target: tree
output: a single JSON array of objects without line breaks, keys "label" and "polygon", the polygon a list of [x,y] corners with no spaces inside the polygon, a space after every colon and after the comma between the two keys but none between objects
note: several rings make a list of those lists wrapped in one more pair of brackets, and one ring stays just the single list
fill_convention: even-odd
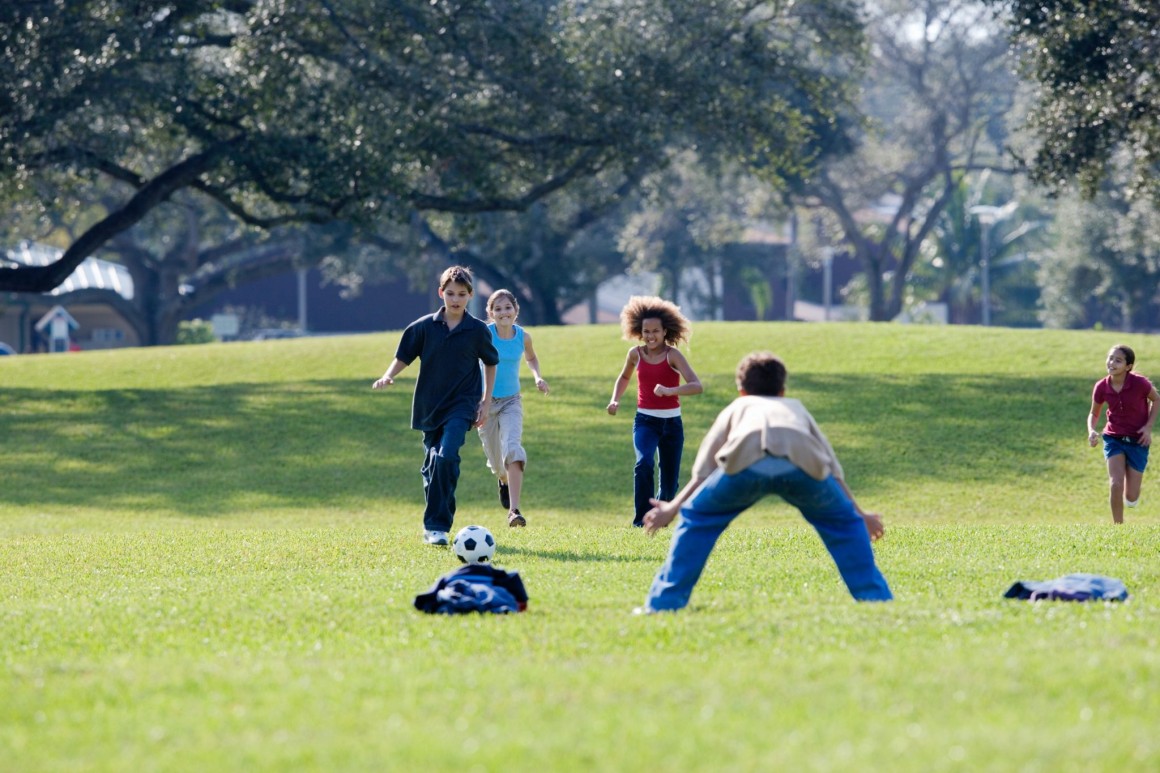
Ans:
[{"label": "tree", "polygon": [[1160,210],[1152,199],[1132,196],[1126,181],[1132,161],[1124,160],[1120,172],[1105,178],[1098,194],[1089,199],[1075,192],[1061,199],[1054,226],[1055,246],[1043,259],[1039,274],[1043,292],[1043,321],[1051,327],[1087,327],[1099,325],[1127,331],[1160,327],[1160,222]]},{"label": "tree", "polygon": [[[912,302],[935,300],[947,305],[950,323],[978,323],[981,319],[981,256],[984,249],[988,251],[990,303],[995,307],[997,324],[1009,326],[1027,326],[1039,324],[1035,313],[1039,290],[1035,275],[1035,259],[1043,242],[1045,217],[1041,213],[1033,196],[1008,184],[991,191],[990,176],[986,172],[976,176],[959,175],[957,184],[930,238],[921,248],[911,284]],[[994,223],[983,224],[976,208],[980,205],[1007,210]]]},{"label": "tree", "polygon": [[1155,171],[1160,167],[1160,70],[1160,5],[1142,0],[995,0],[996,4],[1009,7],[1010,29],[1019,46],[1022,71],[1040,87],[1039,99],[1028,121],[1038,142],[1029,160],[1033,179],[1060,193],[1074,186],[1090,197],[1096,194],[1116,156],[1130,160],[1128,190],[1149,192],[1160,200],[1160,182]]},{"label": "tree", "polygon": [[[621,229],[619,244],[635,271],[656,271],[661,279],[660,295],[692,303],[692,312],[713,319],[721,312],[723,300],[718,291],[728,278],[747,287],[754,295],[755,306],[770,305],[768,278],[749,252],[727,249],[740,243],[746,227],[778,208],[771,202],[771,192],[737,165],[705,164],[695,153],[677,153],[671,163],[645,180],[639,205]],[[695,271],[705,280],[692,287],[683,280]]]},{"label": "tree", "polygon": [[815,77],[857,39],[856,18],[846,0],[820,0],[802,5],[761,0],[622,0],[559,2],[536,0],[330,0],[271,3],[254,0],[173,0],[163,5],[96,0],[25,0],[0,9],[0,202],[52,210],[59,191],[100,177],[125,183],[130,193],[66,247],[62,259],[47,267],[0,267],[0,290],[42,292],[58,284],[82,261],[183,190],[212,198],[244,224],[268,229],[293,222],[408,220],[414,211],[465,214],[523,210],[549,194],[592,175],[629,174],[666,145],[698,137],[729,152],[743,152],[776,170],[802,167],[800,150],[814,129],[802,117],[802,103],[821,113],[842,96],[830,78]]},{"label": "tree", "polygon": [[822,239],[834,245],[845,244],[862,266],[868,292],[870,319],[890,320],[901,311],[916,260],[954,194],[960,174],[990,167],[1000,168],[1005,137],[1004,116],[1013,103],[1015,88],[1009,73],[1007,41],[985,7],[975,2],[944,2],[940,0],[899,0],[878,4],[869,24],[872,58],[865,80],[864,113],[871,119],[869,130],[859,136],[856,154],[823,165],[818,173],[799,182],[792,188],[796,199],[809,207],[826,211]]}]

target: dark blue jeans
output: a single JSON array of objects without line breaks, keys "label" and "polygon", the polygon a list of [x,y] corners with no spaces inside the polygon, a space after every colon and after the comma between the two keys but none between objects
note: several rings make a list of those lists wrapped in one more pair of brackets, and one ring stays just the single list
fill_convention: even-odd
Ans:
[{"label": "dark blue jeans", "polygon": [[[658,418],[637,412],[634,419],[633,438],[636,460],[634,471],[634,502],[635,508],[634,525],[641,525],[645,514],[651,509],[650,497],[666,501],[673,499],[677,494],[684,439],[682,417]],[[659,494],[655,484],[654,467],[659,451],[660,481]]]},{"label": "dark blue jeans", "polygon": [[679,521],[674,531],[667,560],[653,581],[646,603],[650,610],[676,610],[685,607],[719,536],[735,517],[767,495],[777,495],[800,510],[802,515],[816,530],[834,561],[851,595],[859,601],[884,601],[893,598],[890,589],[875,563],[871,542],[863,520],[842,488],[832,476],[823,481],[816,480],[783,458],[768,456],[734,476],[717,469],[681,508]]},{"label": "dark blue jeans", "polygon": [[423,443],[426,455],[421,470],[425,499],[424,526],[427,530],[447,532],[451,530],[456,508],[455,495],[460,469],[459,452],[475,417],[453,416],[437,429],[423,432]]}]

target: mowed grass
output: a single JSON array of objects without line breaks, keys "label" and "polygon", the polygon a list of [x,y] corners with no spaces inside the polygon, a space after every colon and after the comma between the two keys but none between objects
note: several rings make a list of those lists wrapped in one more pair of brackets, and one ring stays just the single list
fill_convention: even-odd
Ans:
[{"label": "mowed grass", "polygon": [[[841,455],[851,486],[866,507],[884,512],[889,533],[875,549],[898,600],[877,606],[852,603],[815,535],[785,506],[768,501],[745,515],[723,536],[687,611],[675,616],[633,617],[669,543],[631,529],[631,410],[610,418],[603,410],[628,344],[609,326],[535,330],[536,344],[553,391],[547,398],[525,388],[528,529],[508,530],[476,440],[465,446],[457,525],[482,522],[499,537],[498,563],[521,571],[531,595],[530,612],[516,617],[435,618],[414,612],[410,601],[456,563],[450,552],[421,545],[420,441],[408,423],[414,365],[390,391],[369,390],[391,359],[398,334],[0,359],[0,769],[16,771],[235,770],[1160,770],[1157,582],[1160,572],[1160,491],[1146,478],[1142,506],[1118,529],[1109,522],[1102,456],[1085,443],[1084,419],[1105,352],[1120,336],[1083,332],[851,325],[697,323],[688,355],[706,385],[706,394],[684,400],[687,470],[711,418],[734,397],[732,370],[741,355],[758,348],[779,352],[791,368],[789,391],[809,405]],[[1001,598],[1010,583],[1082,571],[1119,576],[1134,594],[1127,604],[1024,603]],[[1131,337],[1143,374],[1160,375],[1160,349],[1150,337]]]}]

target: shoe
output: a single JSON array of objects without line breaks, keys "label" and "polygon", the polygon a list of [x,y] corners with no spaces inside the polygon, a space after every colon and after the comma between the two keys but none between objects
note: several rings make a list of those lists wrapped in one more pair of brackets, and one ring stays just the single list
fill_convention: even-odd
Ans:
[{"label": "shoe", "polygon": [[508,523],[509,527],[526,527],[526,518],[516,509],[509,512]]},{"label": "shoe", "polygon": [[1124,503],[1126,507],[1133,508],[1137,507],[1139,504],[1139,498],[1135,501],[1124,499]]},{"label": "shoe", "polygon": [[510,503],[509,486],[501,480],[498,485],[498,492],[499,500],[502,506],[507,509],[510,509]]},{"label": "shoe", "polygon": [[448,545],[448,533],[443,531],[425,530],[424,533],[424,542],[431,545],[442,546]]}]

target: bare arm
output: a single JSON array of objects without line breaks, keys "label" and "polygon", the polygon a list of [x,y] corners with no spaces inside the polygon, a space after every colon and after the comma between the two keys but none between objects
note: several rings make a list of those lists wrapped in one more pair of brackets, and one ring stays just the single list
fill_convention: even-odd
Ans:
[{"label": "bare arm", "polygon": [[387,386],[393,385],[395,377],[404,369],[407,367],[407,363],[402,362],[396,358],[392,362],[382,377],[375,381],[372,385],[372,389],[381,389]]},{"label": "bare arm", "polygon": [[671,501],[667,502],[656,499],[649,499],[653,507],[646,513],[643,519],[644,528],[648,534],[653,535],[660,529],[668,526],[675,518],[679,511],[681,506],[700,486],[706,478],[693,478]]},{"label": "bare arm", "polygon": [[476,427],[482,427],[486,422],[494,389],[496,370],[496,365],[484,365],[484,393],[477,410],[477,414],[475,424]]},{"label": "bare arm", "polygon": [[665,387],[658,384],[654,389],[654,393],[659,396],[686,395],[694,395],[703,393],[703,387],[699,379],[686,358],[677,348],[670,348],[667,356],[669,365],[675,369],[686,382],[675,387]]},{"label": "bare arm", "polygon": [[524,340],[525,358],[529,368],[533,375],[537,389],[544,394],[549,394],[549,387],[547,381],[541,376],[539,361],[534,349],[531,335],[526,331],[524,331]]},{"label": "bare arm", "polygon": [[1144,446],[1150,446],[1152,437],[1152,431],[1160,406],[1160,394],[1154,386],[1148,397],[1150,404],[1150,408],[1148,418],[1141,431],[1141,435],[1140,444]]},{"label": "bare arm", "polygon": [[[1093,399],[1092,404],[1087,419],[1087,425],[1089,445],[1095,447],[1099,440],[1099,434],[1096,428],[1102,410],[1103,402],[1097,402]],[[1157,404],[1154,400],[1152,404],[1154,413]]]},{"label": "bare arm", "polygon": [[856,512],[862,517],[870,538],[872,542],[881,538],[884,534],[884,527],[881,514],[863,511],[856,501],[852,492],[842,478],[835,477],[835,479],[850,499]]},{"label": "bare arm", "polygon": [[623,369],[614,384],[611,400],[607,407],[607,412],[611,415],[616,415],[619,404],[619,400],[629,385],[632,374],[636,367],[636,364],[639,356],[635,347],[629,350]]}]

